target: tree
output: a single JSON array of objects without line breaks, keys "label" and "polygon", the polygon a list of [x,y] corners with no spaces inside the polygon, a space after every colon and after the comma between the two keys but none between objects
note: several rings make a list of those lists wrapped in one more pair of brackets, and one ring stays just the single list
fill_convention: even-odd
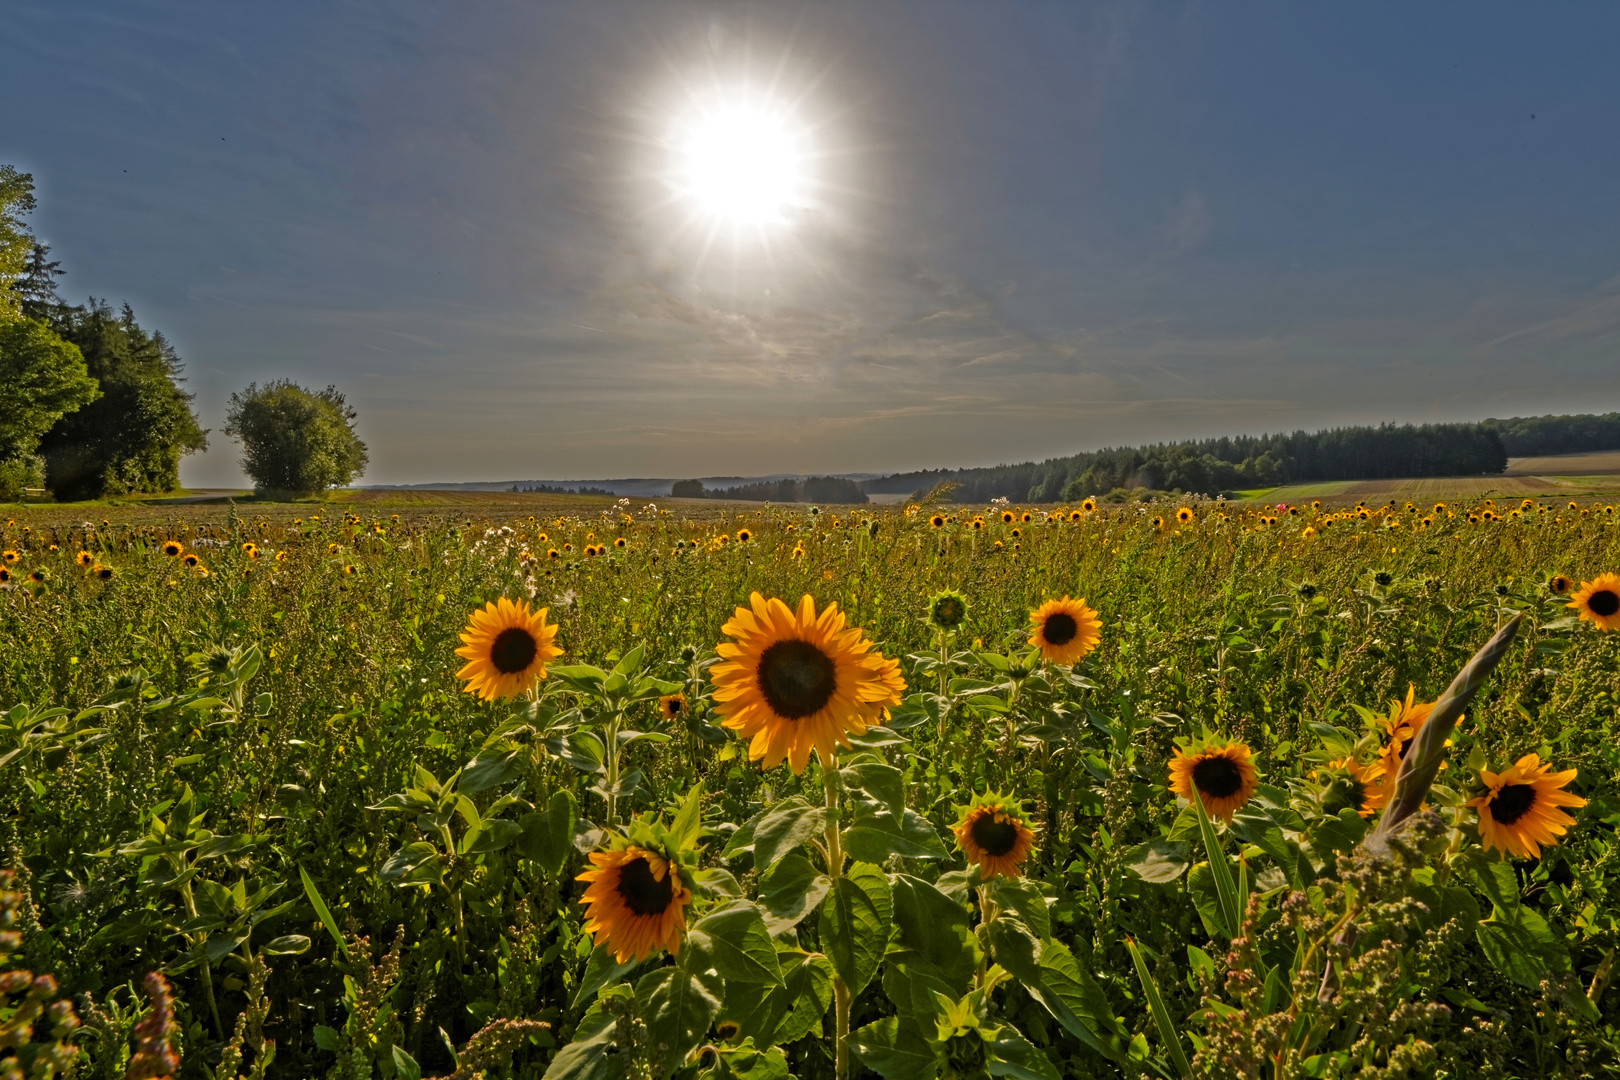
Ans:
[{"label": "tree", "polygon": [[69,307],[41,299],[29,303],[49,312],[52,329],[81,350],[89,373],[101,387],[100,399],[59,420],[39,444],[46,463],[47,484],[59,500],[93,499],[109,494],[169,491],[179,487],[179,463],[182,455],[207,448],[207,438],[191,406],[193,395],[179,386],[182,361],[163,335],[142,329],[127,303],[119,312],[92,297],[87,306]]},{"label": "tree", "polygon": [[88,373],[80,350],[57,335],[45,321],[33,317],[24,300],[35,274],[44,274],[48,281],[57,268],[43,261],[48,250],[38,243],[22,218],[35,207],[32,176],[0,165],[0,402],[0,501],[20,499],[24,489],[45,484],[43,462],[36,454],[41,438],[65,415],[98,397],[97,383]]},{"label": "tree", "polygon": [[24,273],[35,239],[23,218],[35,208],[32,175],[18,171],[10,165],[0,165],[0,321],[8,321],[18,316],[18,300],[13,291],[13,285]]},{"label": "tree", "polygon": [[358,414],[333,385],[316,394],[286,379],[259,387],[256,383],[231,396],[224,431],[242,444],[242,466],[260,494],[280,497],[309,495],[346,485],[363,473],[368,463],[367,448],[353,430]]}]

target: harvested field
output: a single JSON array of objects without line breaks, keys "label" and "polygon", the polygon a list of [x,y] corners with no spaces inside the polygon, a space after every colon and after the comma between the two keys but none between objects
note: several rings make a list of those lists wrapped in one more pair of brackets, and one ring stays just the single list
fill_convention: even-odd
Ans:
[{"label": "harvested field", "polygon": [[1510,459],[1507,471],[1507,475],[1547,475],[1564,476],[1606,474],[1620,474],[1620,450],[1602,452]]}]

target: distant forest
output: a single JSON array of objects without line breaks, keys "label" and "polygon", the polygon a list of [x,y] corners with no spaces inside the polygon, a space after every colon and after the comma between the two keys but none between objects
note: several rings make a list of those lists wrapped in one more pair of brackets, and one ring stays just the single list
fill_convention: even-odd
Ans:
[{"label": "distant forest", "polygon": [[509,490],[514,493],[569,494],[602,495],[611,496],[616,493],[608,489],[591,486],[570,487],[540,483],[535,484],[513,484]]},{"label": "distant forest", "polygon": [[916,493],[945,481],[959,485],[951,497],[962,502],[983,502],[998,497],[1030,502],[1068,501],[1138,489],[1216,494],[1291,482],[1501,474],[1509,458],[1620,449],[1620,413],[1483,420],[1476,423],[1344,427],[1314,432],[1231,437],[1108,449],[1030,463],[983,468],[910,472],[868,480],[861,486],[869,493]]},{"label": "distant forest", "polygon": [[699,480],[684,480],[674,483],[672,497],[725,499],[729,500],[853,504],[869,502],[868,497],[860,482],[840,477],[811,477],[802,481],[791,479],[755,482],[721,489],[708,490]]}]

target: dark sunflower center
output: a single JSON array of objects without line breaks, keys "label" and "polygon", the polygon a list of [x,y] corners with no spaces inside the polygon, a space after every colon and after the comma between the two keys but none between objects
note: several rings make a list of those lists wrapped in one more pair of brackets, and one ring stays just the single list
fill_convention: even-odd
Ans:
[{"label": "dark sunflower center", "polygon": [[1610,590],[1601,590],[1591,594],[1587,602],[1588,608],[1596,615],[1605,617],[1614,615],[1620,608],[1620,594]]},{"label": "dark sunflower center", "polygon": [[1234,795],[1242,787],[1242,774],[1236,763],[1225,757],[1204,758],[1192,767],[1192,778],[1199,791],[1213,798],[1222,799]]},{"label": "dark sunflower center", "polygon": [[762,653],[757,670],[759,687],[768,705],[777,715],[796,720],[812,715],[822,709],[832,697],[836,688],[835,668],[831,659],[811,643],[795,639],[780,641],[770,646]]},{"label": "dark sunflower center", "polygon": [[1014,849],[1018,836],[1016,825],[1011,822],[997,822],[992,814],[986,814],[976,818],[969,829],[969,833],[976,845],[988,855],[997,857],[1006,855]]},{"label": "dark sunflower center", "polygon": [[648,862],[644,857],[621,865],[616,888],[625,905],[634,914],[639,916],[658,915],[667,910],[673,898],[672,873],[667,871],[662,881],[655,878]]},{"label": "dark sunflower center", "polygon": [[1534,806],[1536,799],[1536,790],[1532,785],[1522,784],[1511,784],[1502,788],[1490,802],[1489,809],[1492,817],[1498,824],[1511,825],[1519,820]]},{"label": "dark sunflower center", "polygon": [[1069,643],[1077,636],[1079,628],[1076,619],[1070,614],[1059,612],[1048,616],[1043,625],[1042,636],[1047,643],[1058,646]]},{"label": "dark sunflower center", "polygon": [[511,627],[498,634],[490,648],[490,663],[503,675],[515,674],[524,670],[531,664],[538,652],[538,644],[528,630],[520,627]]},{"label": "dark sunflower center", "polygon": [[672,715],[676,715],[680,713],[684,703],[678,699],[671,699],[667,704],[668,711]]}]

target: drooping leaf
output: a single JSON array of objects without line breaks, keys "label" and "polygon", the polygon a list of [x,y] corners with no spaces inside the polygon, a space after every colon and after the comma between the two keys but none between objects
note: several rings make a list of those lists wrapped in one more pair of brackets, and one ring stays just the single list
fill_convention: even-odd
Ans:
[{"label": "drooping leaf", "polygon": [[519,819],[520,835],[518,841],[519,852],[539,865],[544,872],[553,877],[559,874],[571,850],[577,821],[577,804],[572,794],[565,789],[553,793],[546,810],[527,813]]},{"label": "drooping leaf", "polygon": [[838,878],[822,904],[820,926],[824,951],[852,994],[858,994],[875,974],[887,945],[893,911],[888,879],[877,867],[858,862],[850,867],[845,876]]},{"label": "drooping leaf", "polygon": [[641,1016],[647,1026],[648,1043],[653,1061],[661,1066],[662,1075],[667,1075],[677,1067],[688,1053],[699,1045],[719,1010],[723,989],[720,979],[712,974],[691,972],[678,964],[658,969],[641,978],[636,985],[636,997]]},{"label": "drooping leaf", "polygon": [[752,902],[740,900],[713,911],[696,924],[692,931],[694,945],[700,940],[716,970],[730,983],[781,985],[782,976],[775,949],[760,909]]},{"label": "drooping leaf", "polygon": [[770,916],[767,920],[767,927],[773,936],[784,932],[799,923],[822,902],[832,883],[829,877],[818,870],[802,852],[794,851],[783,858],[760,879],[760,898]]},{"label": "drooping leaf", "polygon": [[861,813],[842,831],[841,841],[845,851],[853,857],[867,862],[880,863],[892,855],[922,859],[942,859],[948,856],[936,830],[924,817],[906,808],[899,819],[886,811]]},{"label": "drooping leaf", "polygon": [[863,1065],[887,1080],[930,1080],[939,1074],[936,1055],[921,1032],[914,1026],[902,1023],[900,1018],[892,1016],[878,1020],[850,1033],[850,1047]]}]

